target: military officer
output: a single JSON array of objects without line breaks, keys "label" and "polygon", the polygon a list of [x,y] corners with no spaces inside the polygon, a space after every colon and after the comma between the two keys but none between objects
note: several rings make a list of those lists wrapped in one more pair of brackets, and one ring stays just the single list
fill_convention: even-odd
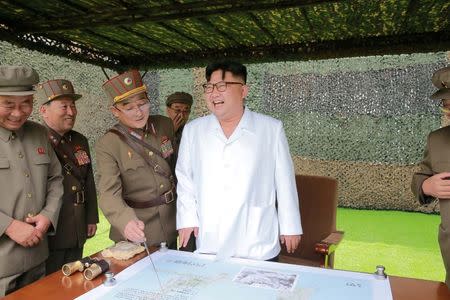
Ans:
[{"label": "military officer", "polygon": [[[427,204],[438,198],[440,207],[441,223],[439,227],[439,233],[438,238],[442,256],[446,272],[446,284],[450,289],[450,179],[450,125],[434,131],[429,134],[423,160],[419,165],[420,169],[413,177],[411,187],[414,194],[421,204]],[[441,108],[447,119],[450,118],[450,67],[445,67],[435,72],[432,78],[432,82],[438,90],[430,98],[441,101]]]},{"label": "military officer", "polygon": [[[176,161],[178,156],[178,151],[181,140],[183,129],[189,118],[190,113],[193,102],[193,97],[189,93],[183,92],[176,92],[169,95],[166,100],[166,113],[172,120],[175,132],[174,135],[174,157],[173,161],[176,165]],[[180,247],[179,250],[187,251],[192,252],[196,250],[195,239],[194,233],[192,234],[189,241],[185,247]],[[174,164],[173,169],[176,169]]]},{"label": "military officer", "polygon": [[64,179],[63,183],[64,187],[63,203],[61,208],[56,235],[49,237],[49,257],[46,262],[46,273],[49,274],[61,269],[63,264],[80,259],[83,252],[83,246],[87,238],[95,235],[98,218],[97,199],[89,146],[87,138],[76,131],[72,130],[76,120],[77,112],[75,101],[81,98],[81,95],[75,93],[72,83],[66,80],[59,79],[47,81],[39,85],[37,97],[40,105],[40,113],[48,129],[48,138],[62,166]]},{"label": "military officer", "polygon": [[158,115],[150,115],[150,103],[146,92],[148,88],[142,83],[142,79],[137,69],[123,73],[105,82],[103,87],[111,102],[110,110],[118,122],[96,144],[97,167],[99,178],[98,182],[100,207],[111,224],[110,237],[115,242],[126,239],[136,242],[142,242],[145,238],[149,245],[157,245],[165,240],[172,249],[176,246],[175,211],[175,194],[173,174],[170,167],[173,154],[173,125],[169,118]]},{"label": "military officer", "polygon": [[41,278],[45,273],[45,261],[48,255],[47,233],[53,233],[57,227],[58,216],[61,204],[61,197],[63,193],[61,167],[48,140],[46,128],[41,125],[27,120],[32,112],[33,104],[33,85],[37,84],[39,80],[37,72],[32,68],[19,66],[0,66],[0,189],[1,193],[0,214],[0,297]]},{"label": "military officer", "polygon": [[182,133],[184,126],[188,120],[191,111],[191,107],[193,102],[193,97],[189,93],[183,92],[175,92],[167,97],[166,104],[166,110],[167,116],[171,118],[173,123],[175,134],[175,145],[179,145],[181,139]]}]

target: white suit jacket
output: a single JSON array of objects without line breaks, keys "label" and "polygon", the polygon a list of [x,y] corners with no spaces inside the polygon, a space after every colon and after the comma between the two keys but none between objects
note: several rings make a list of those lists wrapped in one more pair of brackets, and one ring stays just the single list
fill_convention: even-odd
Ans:
[{"label": "white suit jacket", "polygon": [[[302,234],[294,170],[286,138],[281,121],[246,109],[240,122],[231,136],[227,140],[216,117],[212,114],[192,121],[185,126],[180,146],[176,170],[178,182],[177,189],[178,196],[177,205],[177,228],[199,227],[199,235],[197,239],[197,251],[201,253],[212,253],[225,257],[239,257],[264,260],[277,256],[280,250],[279,235],[295,235]],[[274,202],[278,203],[278,211]]]}]

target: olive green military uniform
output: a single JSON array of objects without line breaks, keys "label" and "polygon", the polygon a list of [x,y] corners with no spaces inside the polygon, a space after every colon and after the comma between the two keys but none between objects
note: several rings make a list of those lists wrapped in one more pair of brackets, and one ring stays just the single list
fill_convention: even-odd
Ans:
[{"label": "olive green military uniform", "polygon": [[[444,172],[450,172],[450,125],[430,133],[426,147],[424,159],[420,164],[420,171],[414,174],[412,182],[412,190],[415,195],[422,205],[432,202],[434,198],[423,194],[422,187],[423,181],[436,174]],[[441,221],[439,228],[438,238],[444,265],[447,271],[446,278],[447,285],[450,286],[450,199],[440,199],[439,203],[440,207]]]},{"label": "olive green military uniform", "polygon": [[5,231],[13,219],[24,221],[28,214],[42,214],[50,219],[53,228],[57,228],[58,215],[61,204],[61,197],[63,193],[61,167],[59,162],[48,140],[46,128],[28,120],[21,128],[14,133],[0,126],[0,189],[1,193],[0,210],[0,294],[8,291],[10,282],[22,274],[43,263],[48,255],[47,237],[37,245],[30,248],[26,248],[18,244],[6,235]]},{"label": "olive green military uniform", "polygon": [[63,136],[61,136],[53,130],[49,128],[49,139],[55,151],[63,169],[64,180],[63,182],[64,188],[63,203],[61,209],[56,234],[57,235],[49,237],[49,242],[50,254],[46,264],[46,272],[49,274],[57,270],[61,269],[62,265],[68,262],[77,260],[81,258],[84,244],[87,238],[87,224],[98,224],[98,219],[97,198],[90,153],[88,141],[86,137],[75,131],[71,130]]},{"label": "olive green military uniform", "polygon": [[[413,175],[411,186],[412,191],[421,204],[427,204],[433,201],[433,197],[424,194],[422,187],[424,181],[435,174],[446,172],[450,172],[450,125],[434,131],[429,134],[423,160],[419,165],[420,170]],[[443,260],[446,271],[446,284],[450,289],[450,199],[438,199],[440,207],[441,223],[439,227],[438,239]],[[433,84],[439,89],[430,97],[437,100],[444,99],[450,99],[450,67],[446,67],[435,72],[432,79]]]},{"label": "olive green military uniform", "polygon": [[[117,242],[124,239],[123,233],[127,222],[137,218],[145,223],[145,235],[149,245],[159,245],[160,242],[165,241],[172,247],[176,246],[175,205],[173,194],[167,198],[170,203],[146,208],[134,208],[127,204],[126,199],[135,202],[147,202],[159,197],[168,191],[173,189],[171,180],[155,171],[135,150],[123,141],[114,133],[108,131],[96,144],[97,171],[99,176],[98,186],[99,190],[99,204],[106,217],[111,224],[110,238]],[[161,149],[162,142],[168,139],[173,141],[173,129],[172,120],[163,116],[155,115],[149,117],[149,124],[147,131],[127,129],[141,136],[143,140],[156,149]],[[147,151],[149,158],[165,172],[173,175],[170,165],[171,155],[165,159],[151,151]]]},{"label": "olive green military uniform", "polygon": [[[175,248],[177,235],[175,217],[176,199],[173,172],[173,125],[171,119],[160,115],[154,115],[149,117],[143,129],[129,128],[120,123],[111,128],[96,144],[96,152],[99,196],[99,205],[111,225],[110,238],[117,242],[125,239],[124,232],[127,223],[138,219],[144,223],[144,232],[148,245],[158,245],[165,240],[170,248]],[[103,88],[111,101],[113,106],[135,95],[146,93],[147,89],[138,70],[130,70],[112,78],[103,84]]]},{"label": "olive green military uniform", "polygon": [[[1,193],[0,210],[0,297],[28,284],[44,276],[45,272],[45,260],[48,255],[48,246],[46,233],[36,245],[36,234],[26,237],[26,245],[32,239],[34,247],[26,247],[14,241],[6,232],[13,222],[25,222],[32,215],[38,215],[43,216],[42,222],[49,225],[47,233],[54,233],[57,223],[63,190],[62,183],[61,167],[48,141],[46,130],[42,125],[26,120],[31,112],[32,97],[35,93],[34,87],[39,81],[39,76],[34,69],[24,66],[9,66],[1,65],[0,70],[0,93],[2,105],[0,109],[1,116],[0,137],[0,189]],[[12,228],[10,233],[20,240],[18,229]],[[22,125],[19,127],[11,125],[11,117]]]}]

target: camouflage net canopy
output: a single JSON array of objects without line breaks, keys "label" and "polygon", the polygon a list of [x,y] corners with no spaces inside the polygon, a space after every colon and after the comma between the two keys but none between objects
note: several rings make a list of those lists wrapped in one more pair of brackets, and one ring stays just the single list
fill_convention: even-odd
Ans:
[{"label": "camouflage net canopy", "polygon": [[2,0],[0,4],[0,39],[19,46],[113,69],[118,71],[133,67],[144,69],[203,66],[212,60],[227,58],[237,59],[245,63],[319,59],[356,56],[445,51],[450,49],[450,2],[446,0],[343,0],[339,1],[315,0],[294,1],[290,0],[207,0],[203,1],[189,0],[63,0]]}]

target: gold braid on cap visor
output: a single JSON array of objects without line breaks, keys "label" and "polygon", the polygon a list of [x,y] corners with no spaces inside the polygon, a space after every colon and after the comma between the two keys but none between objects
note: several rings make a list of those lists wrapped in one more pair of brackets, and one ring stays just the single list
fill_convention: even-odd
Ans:
[{"label": "gold braid on cap visor", "polygon": [[123,94],[118,96],[114,97],[114,103],[120,102],[122,100],[135,94],[140,92],[144,92],[147,91],[146,85],[141,85],[143,86],[138,87]]},{"label": "gold braid on cap visor", "polygon": [[450,108],[442,107],[440,107],[440,109],[443,113],[447,114],[450,113]]}]

